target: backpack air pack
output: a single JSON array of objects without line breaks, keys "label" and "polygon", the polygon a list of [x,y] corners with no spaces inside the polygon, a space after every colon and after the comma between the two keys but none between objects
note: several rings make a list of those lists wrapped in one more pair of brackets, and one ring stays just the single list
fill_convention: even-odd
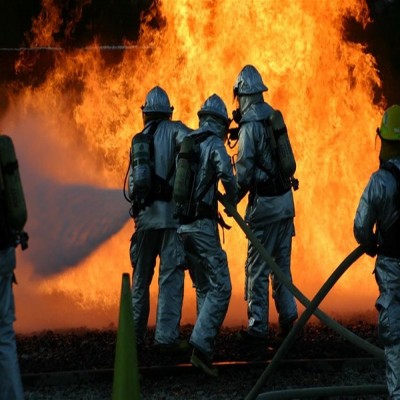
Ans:
[{"label": "backpack air pack", "polygon": [[147,133],[140,132],[132,138],[130,161],[132,169],[133,191],[133,198],[128,200],[132,202],[132,216],[133,216],[150,205],[156,200],[167,201],[171,201],[172,197],[172,187],[168,184],[173,175],[175,170],[175,165],[173,164],[165,179],[160,177],[155,173],[154,146],[154,136],[160,121],[154,121]]},{"label": "backpack air pack", "polygon": [[273,132],[272,141],[278,166],[278,172],[280,183],[283,187],[293,188],[294,190],[298,189],[299,182],[294,176],[296,169],[296,163],[285,123],[282,114],[279,110],[274,110],[268,118],[267,121],[267,126],[271,127]]},{"label": "backpack air pack", "polygon": [[27,220],[27,211],[24,194],[20,177],[18,163],[12,139],[8,136],[0,134],[0,247],[21,243],[22,249],[27,247],[28,236],[23,230]]},{"label": "backpack air pack", "polygon": [[[382,238],[382,243],[379,248],[378,254],[382,254],[387,256],[396,258],[400,258],[400,217],[398,217],[392,224],[389,229],[385,232],[381,232]],[[395,163],[390,161],[383,162],[379,167],[388,171],[393,175],[396,180],[397,188],[397,207],[400,212],[400,170]]]},{"label": "backpack air pack", "polygon": [[182,218],[189,217],[192,212],[195,201],[200,201],[203,196],[202,194],[198,200],[193,198],[195,181],[199,166],[199,159],[200,143],[210,136],[211,132],[206,132],[198,135],[189,135],[184,138],[181,145],[177,160],[176,173],[173,190],[173,199],[176,204],[176,209],[175,216]]}]

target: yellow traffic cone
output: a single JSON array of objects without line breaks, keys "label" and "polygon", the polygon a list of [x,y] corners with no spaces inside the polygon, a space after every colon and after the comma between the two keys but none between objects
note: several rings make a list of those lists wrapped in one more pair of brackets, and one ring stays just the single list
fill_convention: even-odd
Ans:
[{"label": "yellow traffic cone", "polygon": [[113,383],[113,389],[112,400],[140,400],[139,372],[138,367],[135,330],[134,326],[131,297],[130,276],[128,273],[123,273],[122,278],[119,321],[117,335],[115,357]]}]

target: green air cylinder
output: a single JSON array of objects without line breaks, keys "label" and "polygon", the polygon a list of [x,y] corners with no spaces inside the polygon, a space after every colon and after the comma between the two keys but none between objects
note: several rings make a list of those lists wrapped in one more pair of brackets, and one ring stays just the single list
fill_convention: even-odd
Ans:
[{"label": "green air cylinder", "polygon": [[151,136],[142,133],[139,133],[132,138],[132,173],[134,194],[138,201],[142,203],[146,200],[151,191],[152,180],[151,159]]},{"label": "green air cylinder", "polygon": [[275,110],[270,116],[269,121],[273,131],[277,147],[277,151],[279,160],[280,167],[285,177],[291,177],[295,173],[296,169],[296,163],[290,142],[286,126],[282,115],[279,110]]},{"label": "green air cylinder", "polygon": [[191,162],[193,162],[193,158],[195,147],[195,140],[190,136],[186,136],[183,141],[179,152],[173,191],[173,197],[174,201],[178,204],[184,204],[190,201],[192,186],[193,172]]},{"label": "green air cylinder", "polygon": [[27,210],[17,161],[14,146],[11,138],[5,135],[0,134],[0,189],[4,196],[4,202],[6,222],[9,228],[18,232],[22,232],[27,220]]}]

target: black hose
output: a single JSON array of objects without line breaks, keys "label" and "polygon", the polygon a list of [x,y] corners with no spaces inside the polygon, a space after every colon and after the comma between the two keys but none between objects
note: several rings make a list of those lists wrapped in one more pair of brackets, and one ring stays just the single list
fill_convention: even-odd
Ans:
[{"label": "black hose", "polygon": [[344,386],[322,387],[295,389],[291,389],[260,394],[257,398],[257,400],[276,400],[308,398],[338,396],[349,396],[372,395],[382,395],[387,394],[387,389],[386,385],[356,385],[354,386]]},{"label": "black hose", "polygon": [[[381,359],[385,359],[383,350],[364,340],[348,330],[317,308],[319,304],[339,277],[343,274],[346,269],[360,257],[364,253],[364,249],[360,247],[356,248],[342,263],[320,290],[314,299],[312,305],[309,299],[305,297],[302,293],[282,272],[275,262],[266,251],[258,239],[238,213],[236,209],[226,200],[225,196],[218,192],[218,199],[225,208],[228,213],[232,216],[260,254],[277,277],[306,308],[311,305],[307,314],[303,313],[305,323],[313,313],[324,323],[354,344]],[[325,294],[325,290],[331,285],[332,285]],[[295,327],[299,325],[300,319]],[[281,347],[285,344],[286,340]]]},{"label": "black hose", "polygon": [[276,369],[280,361],[286,354],[295,341],[297,335],[303,328],[315,310],[343,274],[364,252],[362,248],[358,247],[351,253],[346,258],[331,275],[321,288],[302,314],[285,339],[274,356],[272,360],[250,392],[246,397],[246,400],[252,400],[256,398],[261,388],[268,380]]}]

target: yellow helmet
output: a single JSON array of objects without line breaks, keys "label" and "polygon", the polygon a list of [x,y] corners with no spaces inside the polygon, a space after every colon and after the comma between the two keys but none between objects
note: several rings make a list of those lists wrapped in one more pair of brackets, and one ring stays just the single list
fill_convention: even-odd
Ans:
[{"label": "yellow helmet", "polygon": [[387,108],[383,115],[381,123],[381,127],[379,129],[379,134],[381,138],[386,140],[393,141],[400,141],[400,105],[392,105],[391,107]]}]

